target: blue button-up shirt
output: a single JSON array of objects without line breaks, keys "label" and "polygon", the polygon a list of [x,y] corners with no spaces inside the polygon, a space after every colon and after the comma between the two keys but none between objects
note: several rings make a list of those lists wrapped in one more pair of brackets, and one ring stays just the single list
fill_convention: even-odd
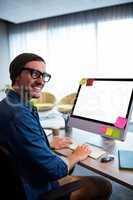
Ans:
[{"label": "blue button-up shirt", "polygon": [[59,186],[57,180],[62,177],[67,175],[68,169],[66,163],[50,149],[48,140],[43,129],[40,124],[38,114],[36,110],[32,108],[30,104],[23,102],[21,98],[16,93],[12,90],[8,92],[8,93],[5,99],[0,102],[0,144],[6,146],[16,160],[18,172],[28,200],[39,200],[41,195],[45,195],[45,193]]}]

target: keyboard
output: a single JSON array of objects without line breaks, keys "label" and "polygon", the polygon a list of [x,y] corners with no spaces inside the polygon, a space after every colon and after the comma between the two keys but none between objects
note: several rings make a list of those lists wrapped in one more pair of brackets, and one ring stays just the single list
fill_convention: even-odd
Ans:
[{"label": "keyboard", "polygon": [[[97,159],[103,155],[108,153],[102,148],[91,144],[87,143],[89,146],[91,150],[91,151],[92,152],[87,155],[92,158]],[[69,145],[69,147],[71,150],[75,150],[76,149],[78,145],[82,145],[75,142],[73,142],[73,143]]]}]

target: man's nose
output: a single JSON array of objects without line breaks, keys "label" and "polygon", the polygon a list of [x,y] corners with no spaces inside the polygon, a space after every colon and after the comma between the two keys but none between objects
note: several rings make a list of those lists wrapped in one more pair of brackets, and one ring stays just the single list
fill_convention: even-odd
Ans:
[{"label": "man's nose", "polygon": [[41,76],[37,78],[36,81],[38,83],[40,83],[44,85],[46,83],[43,81],[43,77]]}]

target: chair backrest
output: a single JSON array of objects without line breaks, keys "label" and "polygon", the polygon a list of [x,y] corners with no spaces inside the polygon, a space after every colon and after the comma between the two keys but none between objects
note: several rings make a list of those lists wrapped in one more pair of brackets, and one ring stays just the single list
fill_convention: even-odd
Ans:
[{"label": "chair backrest", "polygon": [[72,109],[76,96],[76,93],[72,93],[68,95],[67,95],[64,97],[58,102],[57,107],[58,111],[64,113],[70,113]]},{"label": "chair backrest", "polygon": [[33,99],[32,101],[33,105],[37,107],[38,111],[46,111],[50,110],[55,106],[56,98],[57,97],[53,96],[55,95],[49,92],[42,92],[40,98],[36,99]]},{"label": "chair backrest", "polygon": [[10,153],[9,153],[5,147],[1,146],[0,147],[0,199],[8,200],[11,199],[25,200],[26,199],[24,191],[22,187],[21,182],[18,175],[17,176],[17,171],[15,162],[13,158],[12,158]]},{"label": "chair backrest", "polygon": [[46,103],[53,103],[54,104],[56,100],[56,98],[52,93],[48,92],[42,92],[40,97],[41,98],[37,99],[36,103],[40,103],[38,104],[43,103],[41,104]]},{"label": "chair backrest", "polygon": [[68,95],[67,95],[60,100],[59,103],[60,104],[72,104],[72,106],[76,97],[76,93],[72,93]]}]

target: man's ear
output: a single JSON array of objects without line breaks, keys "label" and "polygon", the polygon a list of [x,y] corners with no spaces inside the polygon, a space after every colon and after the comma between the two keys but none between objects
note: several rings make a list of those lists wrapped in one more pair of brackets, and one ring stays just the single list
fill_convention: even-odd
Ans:
[{"label": "man's ear", "polygon": [[16,82],[17,81],[20,79],[20,75],[19,74],[16,78]]},{"label": "man's ear", "polygon": [[20,77],[18,76],[17,75],[14,85],[16,85],[19,81]]}]

